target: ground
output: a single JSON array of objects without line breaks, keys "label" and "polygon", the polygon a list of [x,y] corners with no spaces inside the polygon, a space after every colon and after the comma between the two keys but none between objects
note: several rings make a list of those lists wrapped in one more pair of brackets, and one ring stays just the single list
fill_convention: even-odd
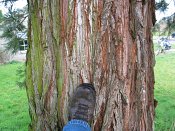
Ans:
[{"label": "ground", "polygon": [[155,76],[155,97],[158,101],[158,105],[156,109],[155,126],[156,131],[175,131],[175,90],[175,67],[175,52],[166,52],[166,54],[160,54],[157,56],[156,57]]},{"label": "ground", "polygon": [[19,63],[14,62],[4,65],[0,65],[0,131],[27,131],[28,129],[28,125],[30,121],[29,115],[28,112],[28,105],[26,92],[24,88],[21,88],[17,86],[16,81],[18,81],[19,77],[17,75],[17,70],[23,68],[24,70],[24,63]]}]

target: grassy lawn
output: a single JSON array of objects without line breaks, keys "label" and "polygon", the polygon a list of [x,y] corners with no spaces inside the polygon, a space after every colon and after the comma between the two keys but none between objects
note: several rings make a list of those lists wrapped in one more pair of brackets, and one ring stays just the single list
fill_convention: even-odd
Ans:
[{"label": "grassy lawn", "polygon": [[30,121],[28,110],[27,97],[25,89],[22,89],[17,86],[16,82],[19,78],[17,75],[17,71],[18,67],[24,67],[22,63],[12,63],[14,64],[0,65],[0,131],[27,131],[28,129],[28,125]]},{"label": "grassy lawn", "polygon": [[155,97],[158,101],[158,105],[156,109],[155,127],[156,131],[175,131],[175,128],[173,130],[173,123],[175,127],[175,54],[175,53],[168,53],[168,52],[165,54],[161,54],[157,56],[156,57],[155,76]]}]

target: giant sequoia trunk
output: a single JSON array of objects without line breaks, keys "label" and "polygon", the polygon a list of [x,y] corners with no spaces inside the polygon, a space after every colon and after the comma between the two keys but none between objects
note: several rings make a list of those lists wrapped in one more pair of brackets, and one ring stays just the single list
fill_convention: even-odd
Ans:
[{"label": "giant sequoia trunk", "polygon": [[154,0],[28,0],[30,17],[29,18],[29,31],[28,35],[30,46],[27,55],[27,90],[31,122],[29,126],[29,130],[54,131],[61,130],[63,126],[67,121],[68,108],[70,97],[78,84],[89,82],[94,84],[97,94],[96,107],[94,113],[94,120],[91,126],[94,131],[149,131],[153,130],[154,111],[154,96],[153,92],[154,86],[154,75],[153,71],[154,63],[154,56],[151,32],[151,28],[155,21],[154,10]]}]

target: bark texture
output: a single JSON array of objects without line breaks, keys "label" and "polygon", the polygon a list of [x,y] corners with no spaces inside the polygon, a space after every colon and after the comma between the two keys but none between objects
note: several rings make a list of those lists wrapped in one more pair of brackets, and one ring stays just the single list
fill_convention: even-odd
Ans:
[{"label": "bark texture", "polygon": [[151,31],[152,26],[155,22],[154,7],[155,5],[154,0],[28,0],[30,17],[29,18],[29,31],[28,35],[30,46],[27,55],[27,90],[31,120],[28,130],[54,131],[61,130],[63,126],[67,121],[67,108],[69,104],[70,97],[77,86],[81,83],[89,82],[94,84],[97,94],[96,107],[94,113],[94,120],[91,126],[94,131],[153,131],[154,109],[154,74],[153,70],[154,64],[154,56]]}]

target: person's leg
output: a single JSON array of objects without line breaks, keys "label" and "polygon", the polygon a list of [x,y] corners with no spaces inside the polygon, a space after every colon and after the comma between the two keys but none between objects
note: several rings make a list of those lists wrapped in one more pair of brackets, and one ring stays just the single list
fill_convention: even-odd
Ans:
[{"label": "person's leg", "polygon": [[96,95],[95,89],[92,84],[86,83],[82,83],[84,84],[79,85],[76,90],[72,98],[71,99],[69,110],[69,122],[64,126],[63,131],[91,131],[90,125],[92,121],[93,117],[94,107],[95,107]]}]

